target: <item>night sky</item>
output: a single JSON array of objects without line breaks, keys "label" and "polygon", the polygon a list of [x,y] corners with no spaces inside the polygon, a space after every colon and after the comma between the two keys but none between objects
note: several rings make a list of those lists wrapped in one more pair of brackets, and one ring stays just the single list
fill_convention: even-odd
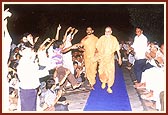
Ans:
[{"label": "night sky", "polygon": [[[42,30],[45,30],[46,27],[57,30],[56,29],[57,27],[60,23],[62,27],[60,37],[62,37],[66,29],[70,26],[77,28],[79,31],[76,35],[74,41],[79,42],[81,38],[85,36],[86,35],[85,31],[88,26],[92,26],[95,31],[95,35],[99,37],[103,34],[104,34],[104,28],[107,26],[111,26],[113,29],[113,33],[119,40],[128,39],[129,36],[133,36],[134,34],[134,27],[131,25],[130,20],[129,14],[127,10],[127,7],[136,6],[141,6],[141,8],[144,8],[144,5],[122,4],[5,4],[4,6],[6,10],[6,8],[10,8],[10,12],[12,12],[13,16],[9,19],[9,23],[8,27],[11,35],[13,39],[13,41],[17,43],[23,33],[28,32],[40,36],[42,40],[43,38],[42,37],[44,33]],[[48,37],[54,37],[54,35],[49,34]]]}]

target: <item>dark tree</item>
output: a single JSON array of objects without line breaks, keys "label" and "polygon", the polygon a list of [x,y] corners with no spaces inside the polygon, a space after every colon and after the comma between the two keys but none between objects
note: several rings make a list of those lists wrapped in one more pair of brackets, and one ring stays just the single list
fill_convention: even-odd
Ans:
[{"label": "dark tree", "polygon": [[144,33],[148,38],[151,41],[155,40],[159,42],[163,42],[164,40],[164,6],[163,4],[157,5],[159,4],[145,5],[147,4],[142,4],[140,5],[133,5],[129,7],[128,8],[129,14],[131,18],[130,17],[130,22],[134,27],[139,26],[143,28],[144,32]]}]

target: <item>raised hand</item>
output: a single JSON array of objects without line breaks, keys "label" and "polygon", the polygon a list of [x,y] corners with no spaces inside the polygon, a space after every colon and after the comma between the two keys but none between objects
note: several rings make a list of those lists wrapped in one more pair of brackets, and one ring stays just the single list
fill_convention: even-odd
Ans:
[{"label": "raised hand", "polygon": [[57,30],[60,30],[61,29],[61,25],[59,23],[59,27],[58,25]]},{"label": "raised hand", "polygon": [[35,36],[34,43],[35,44],[39,38],[39,36],[37,36],[36,38]]},{"label": "raised hand", "polygon": [[48,38],[47,37],[46,42],[50,42],[50,38]]},{"label": "raised hand", "polygon": [[71,28],[71,33],[73,33],[75,29],[76,28]]},{"label": "raised hand", "polygon": [[67,32],[71,30],[72,28],[73,27],[69,27],[66,31]]},{"label": "raised hand", "polygon": [[9,8],[7,8],[4,12],[3,18],[6,19],[7,17],[11,17],[13,15],[11,14],[13,13],[9,12]]},{"label": "raised hand", "polygon": [[79,47],[79,43],[75,44],[70,48],[73,49],[77,49]]},{"label": "raised hand", "polygon": [[75,29],[74,33],[75,35],[78,31],[78,29]]}]

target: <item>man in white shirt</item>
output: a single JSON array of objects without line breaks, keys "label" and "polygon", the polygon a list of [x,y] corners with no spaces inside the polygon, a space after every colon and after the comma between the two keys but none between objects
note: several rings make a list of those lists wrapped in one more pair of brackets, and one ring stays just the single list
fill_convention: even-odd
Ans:
[{"label": "man in white shirt", "polygon": [[44,69],[43,70],[39,70],[38,64],[35,62],[34,61],[36,53],[35,54],[34,49],[27,47],[22,51],[20,51],[20,52],[22,56],[17,67],[17,73],[20,80],[20,86],[19,84],[20,90],[20,97],[21,111],[36,111],[37,92],[37,89],[40,85],[39,78],[42,77],[43,77],[49,74],[48,70]]},{"label": "man in white shirt", "polygon": [[143,34],[143,31],[140,27],[136,27],[136,35],[134,39],[134,41],[131,47],[132,47],[132,51],[133,49],[135,53],[135,57],[134,70],[136,76],[137,82],[141,82],[141,75],[143,71],[143,69],[146,64],[146,60],[145,53],[147,50],[147,41],[148,41],[147,37]]}]

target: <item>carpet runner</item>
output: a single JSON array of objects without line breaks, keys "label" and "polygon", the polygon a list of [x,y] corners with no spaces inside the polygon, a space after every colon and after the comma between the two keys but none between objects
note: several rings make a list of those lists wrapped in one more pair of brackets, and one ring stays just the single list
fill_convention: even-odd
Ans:
[{"label": "carpet runner", "polygon": [[89,97],[85,106],[84,111],[131,111],[131,108],[129,98],[127,93],[126,86],[124,80],[122,71],[120,67],[116,64],[115,80],[113,85],[112,87],[113,93],[109,94],[106,90],[107,90],[107,85],[105,89],[102,89],[101,87],[101,83],[97,74],[96,78],[96,84],[94,86],[95,90],[92,90],[90,93]]}]

